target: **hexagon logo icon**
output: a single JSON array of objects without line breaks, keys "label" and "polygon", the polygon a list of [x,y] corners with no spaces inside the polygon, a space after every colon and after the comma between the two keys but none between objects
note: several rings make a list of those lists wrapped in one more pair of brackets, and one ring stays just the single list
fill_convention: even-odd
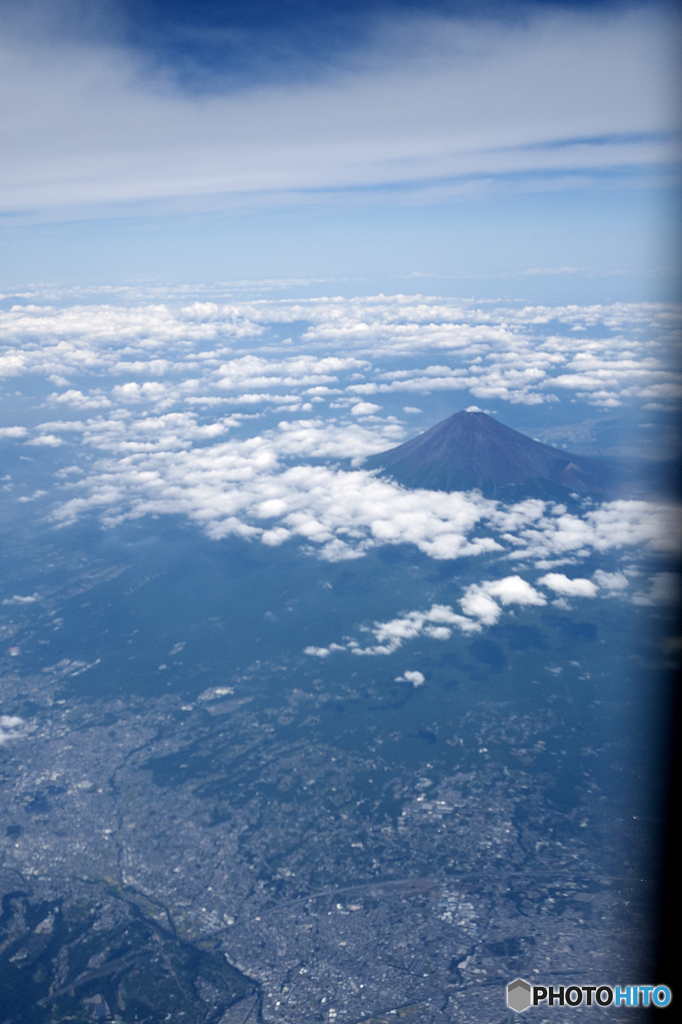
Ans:
[{"label": "hexagon logo icon", "polygon": [[507,1005],[513,1010],[517,1012],[522,1012],[531,1006],[531,987],[529,983],[522,979],[518,978],[507,985]]}]

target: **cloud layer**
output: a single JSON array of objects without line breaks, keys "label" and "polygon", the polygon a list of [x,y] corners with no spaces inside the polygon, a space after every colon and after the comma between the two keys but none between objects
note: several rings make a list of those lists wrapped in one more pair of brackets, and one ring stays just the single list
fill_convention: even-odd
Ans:
[{"label": "cloud layer", "polygon": [[[50,500],[52,521],[66,526],[94,514],[107,526],[148,515],[182,514],[215,539],[235,534],[273,547],[294,540],[328,561],[359,557],[380,544],[412,544],[429,557],[441,560],[490,554],[518,565],[532,560],[557,601],[587,593],[594,584],[573,582],[553,570],[594,553],[634,548],[652,551],[675,550],[678,516],[674,506],[623,500],[571,508],[535,499],[508,506],[471,493],[406,490],[361,468],[364,457],[400,443],[407,435],[407,423],[383,407],[401,408],[407,393],[463,392],[461,405],[470,405],[470,395],[528,405],[565,401],[566,392],[590,404],[648,404],[654,388],[659,399],[680,384],[673,362],[676,310],[664,305],[486,308],[434,298],[377,296],[354,300],[325,298],[306,301],[70,306],[18,305],[0,315],[0,373],[5,375],[9,403],[18,384],[38,395],[38,425],[8,424],[0,435],[1,444],[57,462],[51,481],[15,498],[22,502]],[[462,610],[472,623],[489,624],[509,601],[546,602],[517,575],[468,591]],[[418,629],[447,629],[449,625],[425,619]],[[3,486],[11,493],[14,485],[10,475]]]},{"label": "cloud layer", "polygon": [[272,203],[274,196],[304,203],[317,192],[380,186],[441,185],[446,180],[534,171],[542,173],[659,164],[674,157],[668,133],[675,128],[674,65],[669,27],[654,9],[595,15],[554,10],[508,24],[432,18],[388,19],[364,54],[311,80],[198,94],[178,89],[167,72],[153,73],[144,59],[110,40],[61,39],[53,33],[47,42],[35,33],[14,35],[5,21],[0,88],[5,107],[1,145],[6,157],[0,185],[0,206],[6,211],[70,209],[100,211],[105,205],[216,197],[226,201]]},{"label": "cloud layer", "polygon": [[[537,306],[477,308],[474,304],[416,296],[227,303],[197,302],[179,307],[169,303],[132,306],[84,305],[61,308],[30,303],[0,313],[0,378],[13,379],[29,374],[47,377],[56,387],[47,399],[53,406],[83,411],[148,404],[158,411],[196,407],[257,408],[266,405],[296,412],[328,400],[353,410],[355,417],[372,416],[391,395],[403,403],[409,395],[450,394],[470,405],[470,398],[530,405],[576,399],[607,410],[634,401],[648,409],[674,404],[682,394],[682,379],[676,363],[679,317],[675,306],[651,303],[556,307]],[[281,334],[296,329],[297,339]]]},{"label": "cloud layer", "polygon": [[45,439],[79,436],[83,445],[114,453],[77,478],[61,478],[59,489],[71,494],[53,511],[55,520],[66,525],[94,511],[108,525],[151,514],[181,514],[198,523],[214,540],[234,533],[276,546],[292,538],[304,539],[328,560],[358,557],[376,545],[412,543],[432,558],[449,559],[497,551],[512,559],[534,558],[538,565],[551,567],[547,559],[585,557],[591,550],[606,551],[635,545],[657,550],[673,549],[675,542],[676,510],[671,506],[624,500],[608,502],[577,515],[560,506],[534,499],[506,507],[479,494],[405,489],[370,472],[309,463],[287,466],[287,460],[338,457],[386,445],[393,424],[380,423],[377,432],[321,419],[281,422],[278,428],[246,439],[220,439],[235,423],[232,417],[202,425],[191,413],[167,413],[160,416],[119,416],[43,424]]}]

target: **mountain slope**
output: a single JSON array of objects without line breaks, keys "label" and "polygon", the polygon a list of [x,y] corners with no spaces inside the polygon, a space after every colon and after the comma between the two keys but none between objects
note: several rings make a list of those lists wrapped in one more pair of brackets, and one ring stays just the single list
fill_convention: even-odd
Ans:
[{"label": "mountain slope", "polygon": [[484,494],[495,495],[522,487],[547,492],[547,485],[559,485],[581,493],[594,491],[604,493],[612,490],[617,482],[617,470],[605,462],[564,452],[534,440],[502,424],[489,415],[479,412],[459,412],[444,420],[417,437],[393,449],[370,457],[364,463],[365,468],[383,470],[397,481],[407,486],[449,491],[479,488]]}]

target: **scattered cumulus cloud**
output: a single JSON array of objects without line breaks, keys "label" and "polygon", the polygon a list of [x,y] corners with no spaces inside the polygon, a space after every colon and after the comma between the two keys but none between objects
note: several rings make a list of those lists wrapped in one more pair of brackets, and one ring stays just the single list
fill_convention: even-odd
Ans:
[{"label": "scattered cumulus cloud", "polygon": [[621,593],[629,587],[629,579],[621,572],[607,572],[603,570],[596,570],[593,575],[593,578],[600,589],[610,594],[614,594]]},{"label": "scattered cumulus cloud", "polygon": [[599,587],[587,578],[577,578],[569,579],[566,575],[559,573],[549,573],[537,580],[537,584],[550,589],[558,595],[565,596],[592,598],[597,597]]},{"label": "scattered cumulus cloud", "polygon": [[448,640],[454,627],[467,634],[480,632],[482,628],[480,624],[454,612],[451,606],[434,604],[428,611],[412,611],[386,622],[376,622],[366,630],[372,633],[376,640],[376,644],[364,647],[355,639],[349,638],[342,644],[334,643],[326,647],[307,647],[303,653],[324,658],[334,651],[348,650],[354,655],[365,656],[390,655],[400,648],[404,642],[420,636],[426,636],[438,640]]},{"label": "scattered cumulus cloud", "polygon": [[546,604],[546,598],[518,575],[513,575],[498,580],[469,585],[465,590],[463,598],[459,602],[466,615],[470,616],[486,626],[495,625],[502,613],[501,606],[508,606],[512,604],[542,606]]},{"label": "scattered cumulus cloud", "polygon": [[25,442],[26,445],[41,447],[51,447],[55,448],[61,446],[64,442],[63,438],[51,433],[44,433],[46,434],[41,434]]},{"label": "scattered cumulus cloud", "polygon": [[[512,606],[527,607],[544,607],[548,604],[546,596],[517,574],[494,580],[488,580],[467,585],[459,602],[464,615],[456,613],[450,605],[433,604],[429,610],[411,610],[385,622],[378,621],[362,629],[372,634],[376,643],[363,646],[356,638],[348,637],[341,643],[335,642],[325,646],[307,646],[303,652],[310,656],[325,658],[335,652],[345,651],[357,656],[388,656],[393,654],[407,642],[420,637],[443,641],[450,639],[454,629],[465,635],[472,635],[497,624],[506,609],[512,611]],[[536,584],[549,588],[560,597],[552,603],[567,607],[565,596],[591,599],[597,596],[599,587],[586,578],[570,579],[563,574],[553,573],[539,579]],[[647,604],[670,602],[679,586],[677,574],[661,573],[652,579],[651,591],[636,603]],[[610,577],[622,577],[620,573],[604,573],[602,584],[608,583]],[[413,681],[411,672],[407,671],[398,679]]]},{"label": "scattered cumulus cloud", "polygon": [[56,393],[52,393],[47,399],[48,404],[59,405],[64,405],[77,410],[82,410],[106,408],[111,407],[112,401],[98,391],[92,391],[87,395],[79,390],[74,389],[70,389],[60,394]]},{"label": "scattered cumulus cloud", "polygon": [[381,410],[381,406],[368,402],[358,402],[351,407],[351,413],[355,416],[364,416],[371,415]]},{"label": "scattered cumulus cloud", "polygon": [[27,724],[23,719],[18,716],[6,715],[0,715],[0,746],[3,746],[10,741],[21,739],[26,735],[27,729]]},{"label": "scattered cumulus cloud", "polygon": [[48,493],[44,490],[40,489],[36,489],[31,495],[22,495],[16,500],[21,503],[28,503],[38,499],[45,496]]},{"label": "scattered cumulus cloud", "polygon": [[397,682],[404,681],[411,682],[415,688],[417,688],[425,684],[425,677],[419,670],[405,670],[403,676],[396,677],[395,681]]}]

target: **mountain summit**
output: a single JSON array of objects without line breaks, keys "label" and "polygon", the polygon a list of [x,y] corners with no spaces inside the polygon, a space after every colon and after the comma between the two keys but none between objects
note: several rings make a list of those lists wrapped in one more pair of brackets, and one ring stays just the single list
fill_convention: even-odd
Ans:
[{"label": "mountain summit", "polygon": [[485,413],[463,411],[449,417],[415,438],[395,448],[367,458],[364,468],[383,470],[398,482],[407,486],[449,491],[478,488],[488,496],[509,495],[529,490],[539,494],[551,493],[559,485],[582,493],[611,491],[616,481],[614,468],[598,460],[564,452],[534,440],[506,426]]}]

